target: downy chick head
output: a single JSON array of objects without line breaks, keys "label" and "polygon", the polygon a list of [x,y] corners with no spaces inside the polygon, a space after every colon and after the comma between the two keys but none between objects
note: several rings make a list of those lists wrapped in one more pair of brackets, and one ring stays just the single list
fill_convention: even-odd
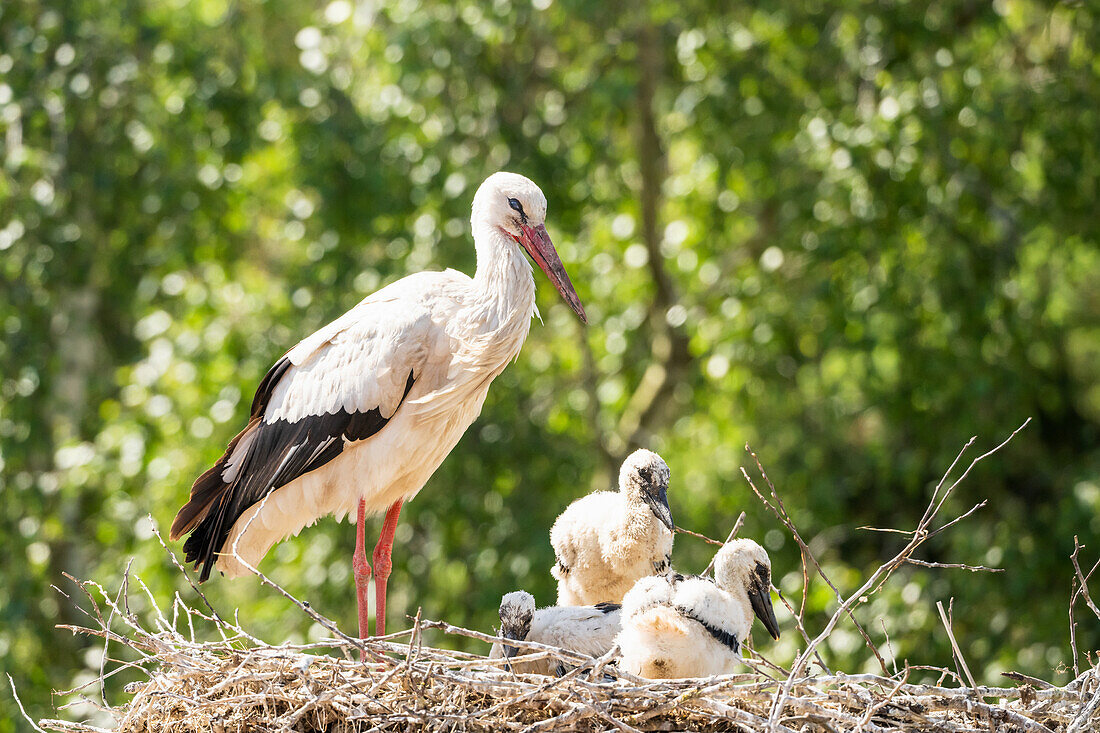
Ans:
[{"label": "downy chick head", "polygon": [[674,524],[667,497],[670,475],[670,469],[663,459],[654,452],[644,449],[639,449],[626,458],[621,467],[619,479],[619,489],[631,504],[644,503],[649,506],[655,516],[670,532],[674,532]]},{"label": "downy chick head", "polygon": [[716,584],[724,590],[735,595],[746,594],[753,610],[773,639],[778,639],[780,633],[770,598],[771,576],[771,568],[770,559],[763,547],[751,539],[737,539],[728,543],[721,548],[715,558],[714,575]]},{"label": "downy chick head", "polygon": [[[535,610],[535,600],[530,593],[520,590],[503,595],[499,609],[499,614],[501,622],[501,636],[507,639],[525,641],[530,632],[533,617]],[[516,655],[518,651],[517,647],[504,644],[503,651],[505,657],[510,658]]]}]

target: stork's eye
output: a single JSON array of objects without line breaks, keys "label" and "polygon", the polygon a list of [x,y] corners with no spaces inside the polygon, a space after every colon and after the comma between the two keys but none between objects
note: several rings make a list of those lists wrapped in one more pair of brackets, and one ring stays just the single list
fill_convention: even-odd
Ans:
[{"label": "stork's eye", "polygon": [[522,206],[518,200],[514,198],[509,198],[508,201],[510,207],[514,210],[524,216],[524,211]]}]

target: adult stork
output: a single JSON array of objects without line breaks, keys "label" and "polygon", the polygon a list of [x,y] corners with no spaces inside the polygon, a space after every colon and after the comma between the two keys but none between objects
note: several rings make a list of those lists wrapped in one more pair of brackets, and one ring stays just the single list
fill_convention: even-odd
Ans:
[{"label": "adult stork", "polygon": [[247,425],[229,444],[223,456],[193,483],[189,501],[179,510],[171,529],[172,540],[190,532],[183,549],[205,582],[213,567],[233,578],[256,566],[272,545],[331,513],[338,519],[357,511],[356,545],[353,557],[360,637],[369,635],[367,591],[372,572],[363,546],[366,516],[386,512],[381,532],[373,553],[377,635],[385,634],[386,583],[391,571],[391,548],[402,504],[417,494],[480,412],[491,381],[518,355],[536,311],[534,278],[520,247],[539,265],[583,322],[587,322],[584,309],[545,228],[546,199],[536,184],[521,175],[499,171],[485,180],[474,196],[471,217],[477,264],[473,279],[454,270],[412,274],[366,297],[351,310],[298,343],[269,370],[257,388]]}]

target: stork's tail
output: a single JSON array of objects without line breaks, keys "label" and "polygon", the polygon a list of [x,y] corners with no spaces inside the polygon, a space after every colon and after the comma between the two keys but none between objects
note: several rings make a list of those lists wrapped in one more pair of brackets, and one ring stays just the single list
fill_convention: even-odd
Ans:
[{"label": "stork's tail", "polygon": [[225,480],[230,460],[242,439],[247,438],[258,425],[259,419],[254,417],[244,429],[230,441],[225,452],[213,466],[196,479],[191,489],[189,500],[177,513],[170,530],[170,539],[174,540],[191,533],[183,547],[187,563],[201,564],[200,583],[208,579],[218,548],[213,547],[213,538],[219,534],[220,527],[215,527],[222,513],[209,511],[220,501],[225,501],[236,477]]}]

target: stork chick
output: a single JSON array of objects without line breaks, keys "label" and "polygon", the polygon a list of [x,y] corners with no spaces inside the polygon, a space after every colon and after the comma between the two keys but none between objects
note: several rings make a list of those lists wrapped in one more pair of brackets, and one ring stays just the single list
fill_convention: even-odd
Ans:
[{"label": "stork chick", "polygon": [[[620,629],[621,608],[619,604],[603,603],[592,606],[569,607],[555,606],[536,610],[534,596],[522,590],[509,593],[502,597],[499,612],[501,623],[500,635],[504,638],[538,643],[561,648],[595,657],[605,654],[610,650]],[[556,659],[546,658],[528,662],[522,662],[512,665],[515,672],[564,675],[564,667]],[[488,658],[497,659],[503,657],[510,658],[527,652],[512,646],[494,643]]]},{"label": "stork chick", "polygon": [[780,634],[770,599],[771,571],[770,560],[764,549],[752,540],[738,539],[727,543],[718,553],[715,564],[715,579],[671,573],[665,576],[641,579],[626,595],[623,606],[622,630],[616,640],[622,650],[621,670],[652,679],[664,678],[700,677],[734,672],[741,661],[741,645],[749,636],[753,615],[759,618],[771,636],[777,640]]},{"label": "stork chick", "polygon": [[558,605],[569,606],[607,602],[618,603],[638,579],[668,571],[671,559],[674,526],[667,496],[670,472],[664,460],[651,450],[639,449],[625,459],[620,471],[618,492],[599,491],[574,501],[555,521],[549,536],[557,559],[551,574],[558,580]]}]

